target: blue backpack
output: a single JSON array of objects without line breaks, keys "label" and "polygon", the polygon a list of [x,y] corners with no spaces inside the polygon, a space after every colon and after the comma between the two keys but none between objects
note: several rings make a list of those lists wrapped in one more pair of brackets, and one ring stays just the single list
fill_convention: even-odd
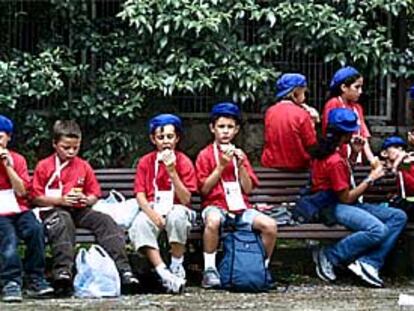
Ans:
[{"label": "blue backpack", "polygon": [[300,196],[296,202],[295,207],[292,213],[293,219],[301,223],[310,223],[321,222],[327,225],[332,225],[336,223],[336,220],[334,214],[334,208],[338,202],[338,198],[334,191],[331,190],[321,191],[315,193],[311,193],[309,189],[304,189],[306,190],[301,190]]},{"label": "blue backpack", "polygon": [[223,241],[224,255],[219,267],[219,271],[222,287],[227,290],[243,292],[260,292],[267,291],[270,287],[271,278],[268,270],[265,266],[265,252],[263,244],[259,234],[255,232],[244,230],[237,230],[239,231],[230,232],[225,236]]}]

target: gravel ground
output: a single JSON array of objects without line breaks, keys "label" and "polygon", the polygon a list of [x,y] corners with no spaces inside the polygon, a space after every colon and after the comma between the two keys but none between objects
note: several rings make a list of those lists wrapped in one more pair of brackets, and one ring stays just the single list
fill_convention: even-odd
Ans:
[{"label": "gravel ground", "polygon": [[64,299],[32,300],[26,298],[22,304],[8,304],[0,303],[0,310],[39,310],[43,311],[54,310],[140,310],[153,311],[157,310],[174,311],[189,310],[193,311],[216,310],[255,310],[259,311],[274,310],[304,311],[311,310],[414,310],[414,306],[400,308],[397,303],[399,294],[402,293],[414,295],[414,286],[400,285],[382,289],[373,289],[352,285],[339,285],[327,286],[320,284],[310,284],[297,286],[289,286],[287,290],[281,288],[262,294],[251,294],[231,293],[223,291],[206,291],[198,287],[189,287],[183,295],[150,294],[131,296],[125,296],[118,299],[78,299],[74,298]]}]

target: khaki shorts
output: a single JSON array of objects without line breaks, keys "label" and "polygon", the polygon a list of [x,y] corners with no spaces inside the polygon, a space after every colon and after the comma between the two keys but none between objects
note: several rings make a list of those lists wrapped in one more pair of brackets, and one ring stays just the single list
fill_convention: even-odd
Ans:
[{"label": "khaki shorts", "polygon": [[[143,247],[148,247],[156,249],[159,249],[158,243],[157,239],[161,231],[151,220],[145,212],[141,211],[137,216],[128,231],[130,239],[136,250],[138,250]],[[192,211],[187,207],[183,205],[174,205],[170,212],[165,217],[166,222],[165,229],[166,230],[169,243],[177,243],[185,245],[191,225],[190,219]]]}]

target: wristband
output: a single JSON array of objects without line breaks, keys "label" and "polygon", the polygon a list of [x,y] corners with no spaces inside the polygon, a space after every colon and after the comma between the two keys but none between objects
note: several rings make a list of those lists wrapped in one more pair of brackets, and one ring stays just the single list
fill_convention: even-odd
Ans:
[{"label": "wristband", "polygon": [[368,184],[370,186],[374,184],[374,180],[369,176],[365,178],[362,182],[364,182]]}]

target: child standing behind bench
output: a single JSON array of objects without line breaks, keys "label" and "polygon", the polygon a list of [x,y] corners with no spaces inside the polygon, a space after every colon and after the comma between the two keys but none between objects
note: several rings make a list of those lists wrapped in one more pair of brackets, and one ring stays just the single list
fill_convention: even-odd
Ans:
[{"label": "child standing behind bench", "polygon": [[101,194],[100,186],[90,164],[77,156],[80,148],[81,140],[81,131],[77,123],[71,120],[56,121],[53,130],[53,146],[56,152],[38,163],[34,172],[32,197],[34,203],[38,206],[51,207],[53,208],[41,214],[52,250],[53,258],[53,273],[54,285],[59,295],[70,295],[72,291],[72,283],[74,260],[76,227],[88,229],[93,232],[98,242],[114,260],[121,277],[122,292],[131,292],[139,282],[133,275],[125,249],[125,235],[110,216],[90,209]]},{"label": "child standing behind bench", "polygon": [[204,288],[221,287],[220,277],[216,267],[216,255],[219,239],[219,231],[228,214],[237,215],[237,226],[247,226],[250,230],[254,229],[260,232],[266,252],[266,266],[268,265],[275,245],[277,228],[274,220],[256,210],[251,208],[247,196],[259,182],[246,155],[241,149],[235,147],[232,142],[239,131],[241,119],[240,109],[234,103],[219,103],[212,108],[209,127],[214,136],[214,142],[200,151],[196,161],[196,169],[199,187],[202,197],[202,204],[203,208],[202,216],[205,226],[203,238],[204,254],[204,270],[202,284]]},{"label": "child standing behind bench", "polygon": [[[197,190],[197,186],[194,167],[190,159],[183,153],[175,149],[182,136],[182,123],[180,118],[171,114],[160,114],[151,119],[149,123],[149,130],[150,138],[155,150],[142,157],[137,166],[134,191],[139,205],[142,210],[135,219],[129,231],[130,238],[136,249],[144,252],[160,277],[163,285],[169,293],[179,293],[183,291],[186,280],[186,273],[183,266],[183,262],[187,238],[190,227],[191,210],[187,207],[190,203],[191,194]],[[171,250],[171,263],[168,269],[161,257],[157,239],[162,230],[166,231]]]},{"label": "child standing behind bench", "polygon": [[18,253],[19,239],[25,240],[26,249],[26,258],[24,266],[25,276],[28,282],[27,293],[30,297],[40,298],[53,293],[53,290],[46,281],[44,277],[45,259],[45,250],[43,228],[32,212],[28,208],[28,203],[26,197],[30,182],[26,161],[23,156],[6,148],[13,132],[13,124],[11,120],[0,114],[0,256],[1,260],[0,271],[0,279],[3,286],[2,291],[3,296],[2,299],[6,302],[18,302],[22,301],[22,263]]},{"label": "child standing behind bench", "polygon": [[264,130],[264,144],[261,162],[264,167],[270,167],[282,169],[299,170],[309,168],[310,162],[310,157],[309,152],[316,146],[317,142],[315,127],[314,122],[319,120],[319,116],[316,110],[304,104],[307,87],[307,82],[305,76],[297,73],[283,74],[277,81],[277,95],[278,102],[266,111]]},{"label": "child standing behind bench", "polygon": [[[336,71],[330,83],[330,90],[329,99],[326,103],[323,110],[322,125],[323,134],[326,134],[328,123],[328,117],[331,110],[335,108],[345,108],[355,112],[358,118],[359,129],[353,133],[352,141],[360,144],[363,146],[362,151],[364,156],[370,163],[375,160],[373,153],[370,146],[369,139],[371,135],[365,122],[364,114],[362,106],[358,102],[361,94],[364,81],[362,76],[354,67],[346,66]],[[345,144],[340,147],[342,155],[348,158],[351,154],[351,148],[349,144]],[[353,156],[348,159],[353,163],[358,162],[362,162],[362,155],[360,151],[359,153],[352,153]]]}]

